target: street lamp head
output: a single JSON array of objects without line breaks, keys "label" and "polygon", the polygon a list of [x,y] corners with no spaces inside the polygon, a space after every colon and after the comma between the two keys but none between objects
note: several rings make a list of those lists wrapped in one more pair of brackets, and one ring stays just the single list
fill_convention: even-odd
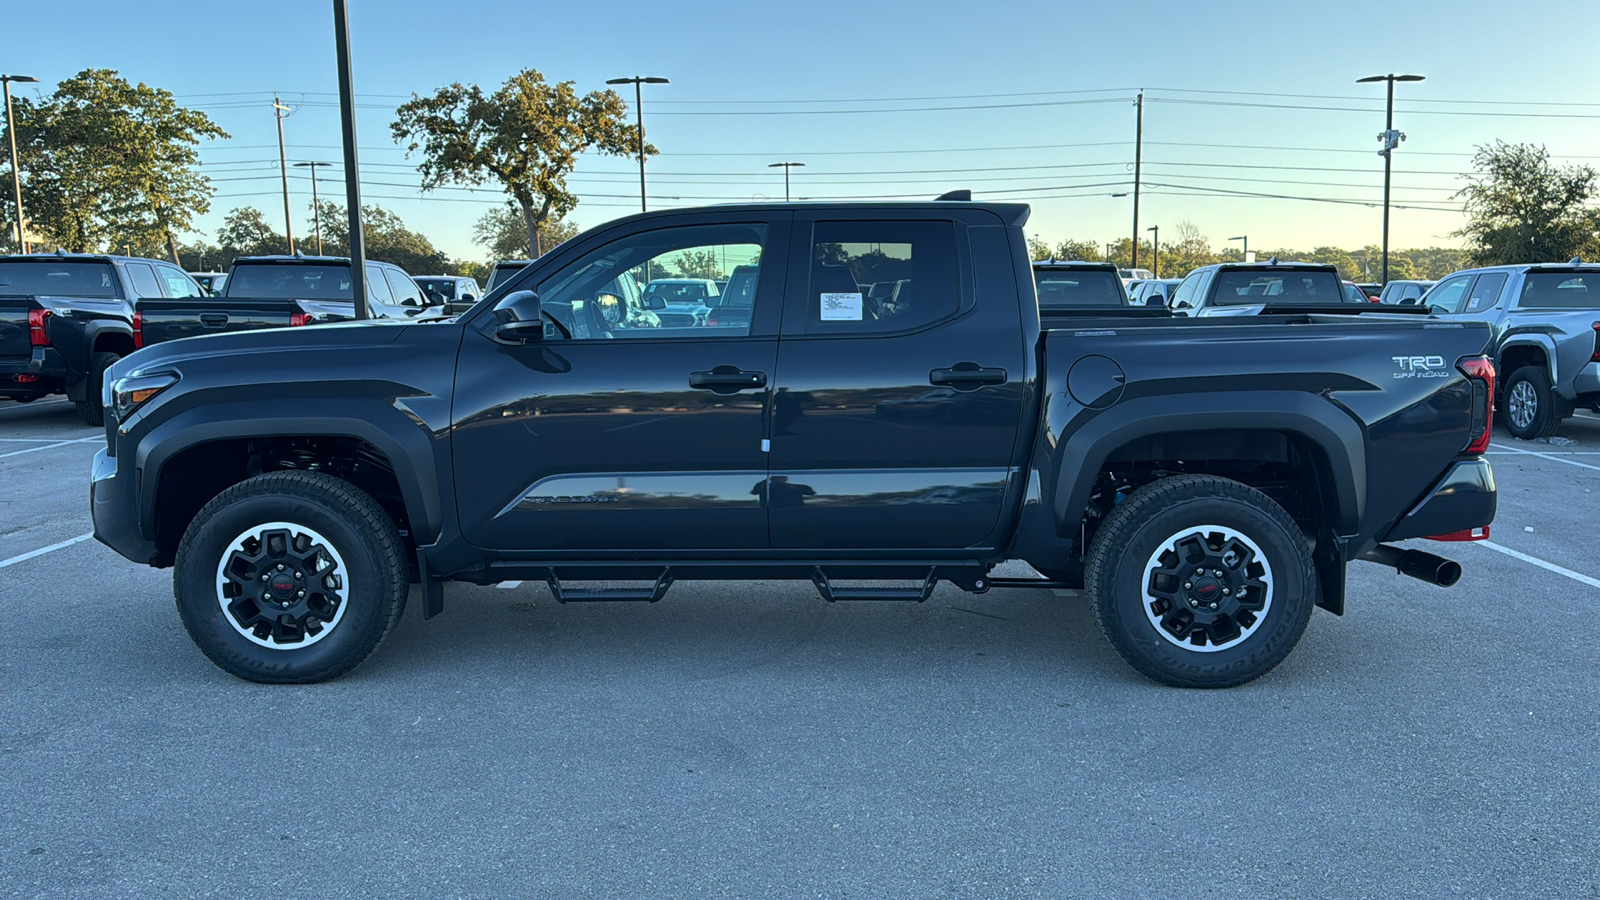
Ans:
[{"label": "street lamp head", "polygon": [[1425,80],[1425,76],[1406,74],[1402,75],[1389,74],[1385,75],[1377,75],[1365,77],[1358,79],[1356,83],[1367,83],[1387,81],[1391,80],[1403,82],[1417,82]]},{"label": "street lamp head", "polygon": [[1114,193],[1110,194],[1111,197],[1116,198],[1124,197],[1128,196],[1128,192],[1122,192],[1118,193]]},{"label": "street lamp head", "polygon": [[1425,76],[1417,75],[1399,75],[1394,77],[1396,81],[1407,82],[1419,82],[1425,80]]},{"label": "street lamp head", "polygon": [[21,75],[0,75],[0,80],[19,83],[36,83],[40,80],[34,76]]},{"label": "street lamp head", "polygon": [[669,79],[661,77],[653,77],[636,76],[630,77],[608,79],[605,83],[609,85],[613,85],[633,83],[644,83],[657,84],[670,83]]},{"label": "street lamp head", "polygon": [[668,78],[662,77],[646,77],[642,79],[643,83],[658,84],[663,84],[670,83]]},{"label": "street lamp head", "polygon": [[1242,235],[1240,236],[1236,236],[1228,238],[1228,240],[1246,240],[1247,236]]},{"label": "street lamp head", "polygon": [[1152,226],[1146,229],[1146,230],[1151,232],[1155,232],[1159,230],[1159,226]]},{"label": "street lamp head", "polygon": [[806,163],[800,162],[779,162],[770,164],[768,167],[804,167]]},{"label": "street lamp head", "polygon": [[305,161],[292,164],[295,167],[312,167],[333,165],[329,162],[319,161]]}]

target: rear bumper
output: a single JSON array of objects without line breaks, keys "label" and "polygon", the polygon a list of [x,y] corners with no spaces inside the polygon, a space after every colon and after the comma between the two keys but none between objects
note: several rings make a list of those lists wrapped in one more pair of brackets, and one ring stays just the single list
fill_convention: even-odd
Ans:
[{"label": "rear bumper", "polygon": [[1600,362],[1592,362],[1583,367],[1576,375],[1573,382],[1574,396],[1580,396],[1600,393]]},{"label": "rear bumper", "polygon": [[123,460],[109,456],[105,449],[100,449],[94,457],[90,487],[90,496],[95,538],[129,560],[147,565],[155,565],[156,544],[141,532],[136,512],[136,475],[130,460],[128,466],[119,465]]},{"label": "rear bumper", "polygon": [[0,359],[0,396],[24,395],[29,396],[62,391],[68,375],[68,367],[65,359],[55,347],[35,347],[29,356],[7,356]]},{"label": "rear bumper", "polygon": [[1488,525],[1492,522],[1497,508],[1496,489],[1491,467],[1487,459],[1479,458],[1455,461],[1429,493],[1380,540],[1387,542],[1452,533]]}]

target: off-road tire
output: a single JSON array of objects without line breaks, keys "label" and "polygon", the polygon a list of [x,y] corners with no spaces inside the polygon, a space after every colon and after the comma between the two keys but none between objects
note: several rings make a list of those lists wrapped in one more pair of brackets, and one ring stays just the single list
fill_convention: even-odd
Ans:
[{"label": "off-road tire", "polygon": [[[183,534],[174,563],[174,594],[183,624],[200,650],[219,667],[240,678],[263,683],[312,683],[336,678],[366,660],[401,617],[409,587],[407,550],[394,522],[370,496],[345,481],[319,472],[279,471],[256,476],[226,489],[202,508]],[[291,642],[267,647],[257,641],[276,639],[276,634],[246,636],[247,624],[230,606],[224,590],[223,564],[251,544],[238,541],[267,523],[287,523],[325,539],[331,553],[320,559],[335,561],[343,591],[342,613],[326,623],[314,618],[304,620],[328,630],[326,634],[302,634],[303,646]],[[309,586],[315,600],[321,586]],[[292,594],[282,602],[294,604]]]},{"label": "off-road tire", "polygon": [[[1185,475],[1161,479],[1132,492],[1108,515],[1092,541],[1086,563],[1085,582],[1101,630],[1119,654],[1136,669],[1155,681],[1178,687],[1217,688],[1236,686],[1260,677],[1281,662],[1299,641],[1313,609],[1318,590],[1310,542],[1286,511],[1260,491],[1230,479],[1206,475]],[[1156,620],[1162,615],[1199,617],[1220,615],[1161,599],[1149,593],[1162,570],[1152,571],[1163,549],[1205,533],[1201,525],[1219,529],[1209,534],[1241,536],[1261,552],[1247,550],[1244,557],[1264,564],[1269,590],[1254,588],[1251,602],[1266,605],[1259,615],[1250,614],[1234,596],[1237,619],[1216,618],[1216,628],[1235,627],[1234,636],[1204,646],[1204,628],[1197,628],[1202,642],[1186,644]],[[1209,588],[1227,616],[1227,601],[1217,596],[1228,582],[1225,578]],[[1232,590],[1239,591],[1243,581],[1234,581]]]},{"label": "off-road tire", "polygon": [[86,425],[99,427],[104,425],[104,409],[102,403],[102,388],[106,372],[111,366],[122,358],[118,353],[107,351],[102,351],[92,354],[86,375],[86,395],[83,401],[74,401],[74,407]]},{"label": "off-road tire", "polygon": [[[1522,440],[1546,439],[1554,434],[1563,420],[1572,414],[1572,405],[1555,395],[1548,377],[1542,366],[1525,366],[1513,372],[1507,381],[1501,414],[1511,435]],[[1532,416],[1519,425],[1518,419],[1524,417],[1519,404],[1528,402],[1533,404]]]}]

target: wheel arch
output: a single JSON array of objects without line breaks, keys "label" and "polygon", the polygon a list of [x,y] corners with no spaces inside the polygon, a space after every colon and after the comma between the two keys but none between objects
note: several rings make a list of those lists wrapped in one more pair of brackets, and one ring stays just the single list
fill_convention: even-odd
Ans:
[{"label": "wheel arch", "polygon": [[1509,337],[1496,354],[1496,368],[1499,384],[1503,385],[1517,369],[1531,365],[1541,367],[1553,385],[1555,381],[1554,363],[1556,352],[1554,341],[1547,335],[1535,333],[1524,333]]}]

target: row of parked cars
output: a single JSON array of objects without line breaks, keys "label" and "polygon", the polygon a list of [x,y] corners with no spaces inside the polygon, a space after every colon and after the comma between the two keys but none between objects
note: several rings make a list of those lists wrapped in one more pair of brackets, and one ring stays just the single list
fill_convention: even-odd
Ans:
[{"label": "row of parked cars", "polygon": [[[1272,260],[1264,262],[1216,264],[1197,268],[1182,279],[1133,280],[1126,293],[1121,271],[1107,263],[1046,260],[1033,264],[1041,311],[1048,316],[1105,315],[1109,308],[1127,307],[1131,314],[1182,317],[1246,316],[1264,314],[1420,314],[1453,321],[1489,323],[1493,337],[1492,356],[1498,376],[1497,404],[1512,435],[1526,440],[1548,437],[1579,407],[1600,411],[1600,266],[1577,259],[1562,263],[1489,267],[1458,272],[1436,282],[1409,280],[1390,281],[1374,297],[1367,286],[1341,280],[1335,266]],[[1433,377],[1431,360],[1424,359],[1405,377]]]}]

